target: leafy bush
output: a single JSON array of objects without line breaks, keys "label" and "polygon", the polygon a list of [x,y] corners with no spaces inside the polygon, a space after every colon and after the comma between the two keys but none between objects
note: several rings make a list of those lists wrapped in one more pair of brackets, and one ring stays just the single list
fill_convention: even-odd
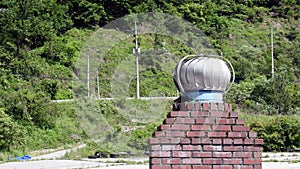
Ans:
[{"label": "leafy bush", "polygon": [[298,89],[300,85],[292,83],[293,81],[286,70],[281,70],[275,74],[274,78],[267,79],[265,76],[260,76],[252,80],[245,80],[233,85],[232,89],[230,91],[226,96],[226,101],[237,104],[241,108],[245,109],[245,111],[255,114],[276,115],[289,115],[297,113],[297,107],[299,107],[299,99],[300,93]]},{"label": "leafy bush", "polygon": [[3,109],[0,109],[0,149],[6,151],[4,150],[8,151],[12,150],[16,148],[16,146],[21,145],[25,143],[24,139],[23,139],[25,134],[21,127],[14,121],[13,121],[11,117],[6,114],[5,113]]},{"label": "leafy bush", "polygon": [[152,135],[155,131],[156,130],[156,126],[154,124],[150,124],[145,127],[147,128],[142,129],[138,129],[131,132],[130,138],[128,142],[128,146],[132,147],[138,150],[147,150],[148,144],[148,140]]},{"label": "leafy bush", "polygon": [[290,151],[292,150],[300,147],[300,118],[297,116],[261,116],[263,115],[257,116],[250,116],[248,115],[245,120],[250,126],[252,130],[258,133],[258,137],[264,139],[264,146],[263,144],[264,151]]}]

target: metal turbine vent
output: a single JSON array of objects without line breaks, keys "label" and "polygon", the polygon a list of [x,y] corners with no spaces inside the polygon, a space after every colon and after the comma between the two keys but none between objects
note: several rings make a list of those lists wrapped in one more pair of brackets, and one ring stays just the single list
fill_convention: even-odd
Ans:
[{"label": "metal turbine vent", "polygon": [[[233,78],[232,76],[232,81],[234,81],[235,75],[234,70],[230,62],[226,59],[220,56],[212,55],[205,56],[201,55],[189,55],[180,60],[180,62],[176,66],[173,73],[173,79],[176,86],[180,92],[190,100],[199,101],[200,96],[200,100],[209,101],[213,101],[214,98],[211,100],[206,98],[207,94],[211,93],[215,95],[215,93],[219,93],[219,98],[221,93],[222,97],[224,92],[226,93],[230,89],[230,85],[229,87],[231,76],[231,72],[228,66],[229,65],[232,70]],[[214,96],[208,96],[213,98]],[[220,101],[218,98],[216,101]],[[202,97],[205,95],[205,98]]]}]

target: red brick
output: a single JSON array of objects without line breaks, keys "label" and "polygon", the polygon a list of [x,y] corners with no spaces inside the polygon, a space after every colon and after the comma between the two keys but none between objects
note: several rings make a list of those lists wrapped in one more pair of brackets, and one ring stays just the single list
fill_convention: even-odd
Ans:
[{"label": "red brick", "polygon": [[175,121],[175,123],[182,124],[194,124],[195,122],[194,118],[177,118]]},{"label": "red brick", "polygon": [[[252,167],[252,165],[251,166],[247,166],[237,165],[233,165],[233,169],[242,169],[242,167]],[[252,169],[254,168],[250,168]]]},{"label": "red brick", "polygon": [[212,140],[213,144],[222,144],[222,139],[214,139]]},{"label": "red brick", "polygon": [[262,147],[258,146],[244,146],[244,151],[246,151],[247,153],[247,151],[251,152],[262,151]]},{"label": "red brick", "polygon": [[210,103],[211,108],[209,109],[212,110],[218,110],[218,106],[217,103]]},{"label": "red brick", "polygon": [[181,159],[179,158],[163,158],[162,160],[162,164],[181,164]]},{"label": "red brick", "polygon": [[165,137],[166,136],[164,131],[156,131],[155,134],[156,137]]},{"label": "red brick", "polygon": [[211,165],[203,166],[204,165],[199,166],[193,165],[193,169],[212,169]]},{"label": "red brick", "polygon": [[233,158],[229,158],[227,159],[223,159],[223,163],[226,164],[230,164],[235,165],[242,164],[242,162],[243,162],[241,158],[235,158],[237,159]]},{"label": "red brick", "polygon": [[254,158],[261,158],[262,156],[262,152],[253,152],[254,154]]},{"label": "red brick", "polygon": [[230,125],[235,124],[235,119],[219,119],[218,121],[217,119],[217,124],[223,124]]},{"label": "red brick", "polygon": [[189,158],[191,157],[192,153],[188,151],[173,151],[172,153],[172,157],[176,157]]},{"label": "red brick", "polygon": [[211,145],[212,143],[212,139],[210,138],[205,137],[207,138],[202,138],[201,140],[201,144],[206,145],[207,144]]},{"label": "red brick", "polygon": [[180,144],[190,144],[191,142],[190,138],[183,138],[180,142]]},{"label": "red brick", "polygon": [[209,110],[209,103],[203,103],[202,105],[202,109],[205,110]]},{"label": "red brick", "polygon": [[211,117],[224,118],[228,118],[229,117],[229,113],[227,112],[221,112],[213,111],[210,113]]},{"label": "red brick", "polygon": [[160,143],[163,144],[170,144],[171,140],[170,142],[170,138],[160,138]]},{"label": "red brick", "polygon": [[181,146],[179,145],[162,145],[161,147],[162,151],[178,150],[181,150]]},{"label": "red brick", "polygon": [[247,132],[228,132],[228,137],[235,138],[246,138],[247,136]]},{"label": "red brick", "polygon": [[201,146],[199,145],[183,145],[182,149],[185,150],[189,150],[194,151],[201,150]]},{"label": "red brick", "polygon": [[200,158],[189,158],[187,159],[183,159],[182,162],[184,164],[202,164],[202,159]]},{"label": "red brick", "polygon": [[171,169],[171,166],[169,165],[155,165],[151,166],[151,169]]},{"label": "red brick", "polygon": [[262,145],[264,143],[263,140],[264,139],[256,139],[254,140],[255,144],[260,145]]},{"label": "red brick", "polygon": [[209,158],[212,157],[212,152],[193,152],[193,157],[205,158]]},{"label": "red brick", "polygon": [[230,104],[224,104],[224,110],[227,111],[232,111],[231,106]]},{"label": "red brick", "polygon": [[216,124],[216,122],[214,118],[206,118],[204,124]]},{"label": "red brick", "polygon": [[233,139],[229,139],[225,138],[224,140],[223,138],[223,144],[227,145],[225,144],[230,145],[233,143]]},{"label": "red brick", "polygon": [[170,125],[168,124],[163,124],[161,125],[160,125],[158,130],[169,130],[170,129]]},{"label": "red brick", "polygon": [[231,112],[230,115],[231,118],[238,118],[238,113],[236,112]]},{"label": "red brick", "polygon": [[245,139],[244,142],[245,145],[254,144],[254,139]]},{"label": "red brick", "polygon": [[161,149],[161,145],[151,145],[150,147],[151,151],[160,151]]},{"label": "red brick", "polygon": [[151,158],[150,160],[151,164],[161,164],[161,158]]},{"label": "red brick", "polygon": [[150,153],[150,157],[170,157],[171,155],[172,154],[168,151],[153,151]]},{"label": "red brick", "polygon": [[218,158],[203,158],[203,164],[222,164],[222,159]]},{"label": "red brick", "polygon": [[248,158],[244,159],[244,164],[249,164],[253,165],[258,164],[262,164],[262,160],[260,159],[246,159]]},{"label": "red brick", "polygon": [[199,102],[195,103],[194,107],[195,105],[195,110],[197,111],[201,110],[201,104]]},{"label": "red brick", "polygon": [[197,118],[196,120],[196,124],[204,124],[205,120],[204,118]]},{"label": "red brick", "polygon": [[236,124],[240,125],[244,125],[244,120],[240,119],[236,119]]},{"label": "red brick", "polygon": [[231,169],[234,168],[230,165],[215,165],[214,164],[213,169]]},{"label": "red brick", "polygon": [[230,152],[213,152],[213,157],[220,157],[224,158],[227,157],[232,157],[232,153]]},{"label": "red brick", "polygon": [[190,125],[180,124],[173,124],[171,127],[172,130],[184,130],[185,131],[190,130]]},{"label": "red brick", "polygon": [[201,142],[201,138],[192,138],[192,144],[201,144],[202,140]]},{"label": "red brick", "polygon": [[219,103],[218,106],[218,110],[220,111],[224,111],[224,104],[223,103]]},{"label": "red brick", "polygon": [[241,166],[243,167],[238,169],[253,169],[253,168],[252,164],[251,166]]},{"label": "red brick", "polygon": [[158,138],[150,138],[149,141],[150,144],[159,144],[160,143],[160,139]]},{"label": "red brick", "polygon": [[250,127],[248,126],[232,126],[233,131],[250,131]]},{"label": "red brick", "polygon": [[164,120],[164,124],[171,124],[175,122],[175,118],[167,118]]},{"label": "red brick", "polygon": [[170,114],[171,117],[189,117],[190,115],[191,114],[187,111],[172,111]]},{"label": "red brick", "polygon": [[233,151],[231,152],[238,151],[243,151],[243,147],[241,146],[225,146],[223,147],[224,151]]},{"label": "red brick", "polygon": [[231,112],[232,110],[232,104],[229,104],[229,108]]},{"label": "red brick", "polygon": [[180,105],[179,106],[181,111],[186,111],[187,110],[186,107],[185,103],[180,103]]},{"label": "red brick", "polygon": [[252,152],[233,152],[233,157],[249,158],[253,157],[252,156]]},{"label": "red brick", "polygon": [[181,139],[179,138],[171,138],[170,140],[170,144],[179,144],[181,141]]},{"label": "red brick", "polygon": [[192,169],[191,166],[185,165],[186,166],[178,165],[174,165],[173,164],[172,169]]},{"label": "red brick", "polygon": [[218,126],[214,126],[213,125],[212,130],[217,131],[228,131],[232,128],[228,125],[216,125]]},{"label": "red brick", "polygon": [[227,136],[226,132],[208,132],[208,137],[227,137]]},{"label": "red brick", "polygon": [[187,109],[188,110],[194,110],[195,107],[193,102],[191,102],[187,103],[187,107],[186,105]]},{"label": "red brick", "polygon": [[243,144],[243,139],[234,139],[234,144]]},{"label": "red brick", "polygon": [[252,138],[256,138],[257,137],[257,133],[255,132],[249,132],[249,137]]},{"label": "red brick", "polygon": [[184,137],[185,136],[185,132],[183,131],[166,131],[166,134],[164,134],[168,137]]},{"label": "red brick", "polygon": [[209,125],[192,125],[192,130],[203,130],[206,131],[204,130],[209,131],[211,130],[211,126]]},{"label": "red brick", "polygon": [[194,111],[192,112],[191,113],[191,117],[208,117],[209,116],[209,112],[199,111]]},{"label": "red brick", "polygon": [[187,137],[205,137],[206,135],[204,131],[198,131],[200,132],[196,131],[188,131],[187,133]]},{"label": "red brick", "polygon": [[254,165],[254,169],[262,169],[262,165]]},{"label": "red brick", "polygon": [[222,150],[222,146],[218,146],[204,145],[203,148],[204,151],[221,151]]}]

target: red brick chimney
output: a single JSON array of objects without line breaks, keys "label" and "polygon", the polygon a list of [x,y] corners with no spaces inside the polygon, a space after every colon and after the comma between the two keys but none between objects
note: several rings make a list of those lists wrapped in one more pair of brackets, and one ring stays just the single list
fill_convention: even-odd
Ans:
[{"label": "red brick chimney", "polygon": [[262,169],[262,148],[263,140],[257,138],[257,134],[254,132],[250,132],[250,127],[244,125],[244,121],[238,118],[238,113],[232,111],[230,104],[218,103],[180,103],[178,110],[170,112],[167,117],[150,139],[150,169]]},{"label": "red brick chimney", "polygon": [[175,84],[182,94],[181,101],[174,104],[173,109],[157,130],[153,135],[149,142],[150,146],[150,169],[262,169],[262,148],[263,140],[257,138],[257,133],[250,131],[250,127],[244,125],[244,121],[238,118],[238,113],[232,111],[231,105],[223,102],[223,93],[227,88],[230,78],[230,72],[223,60],[200,57],[201,58],[188,60],[182,59],[176,67],[174,77]]}]

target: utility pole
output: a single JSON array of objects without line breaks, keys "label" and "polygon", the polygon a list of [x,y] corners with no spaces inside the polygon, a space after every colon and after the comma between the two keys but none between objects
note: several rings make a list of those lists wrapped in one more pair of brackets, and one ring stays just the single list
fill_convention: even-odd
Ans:
[{"label": "utility pole", "polygon": [[272,66],[272,71],[271,69],[272,78],[274,78],[274,50],[273,37],[274,39],[273,34],[273,27],[271,27],[271,56],[272,62],[271,60],[272,64],[271,62]]},{"label": "utility pole", "polygon": [[99,79],[99,68],[97,68],[96,76],[97,86],[97,94],[98,94],[97,98],[100,99],[100,92]]},{"label": "utility pole", "polygon": [[87,96],[90,97],[90,54],[88,54],[87,57],[87,93],[88,91]]},{"label": "utility pole", "polygon": [[135,24],[135,48],[133,50],[133,54],[135,55],[136,59],[136,98],[138,99],[140,98],[139,81],[139,60],[138,56],[140,53],[140,49],[138,45],[138,31],[136,21]]}]

